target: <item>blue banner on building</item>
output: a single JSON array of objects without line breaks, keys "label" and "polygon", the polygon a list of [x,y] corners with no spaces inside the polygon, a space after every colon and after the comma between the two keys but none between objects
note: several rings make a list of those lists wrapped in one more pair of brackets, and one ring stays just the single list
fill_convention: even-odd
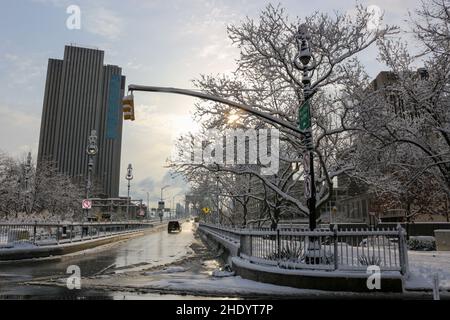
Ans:
[{"label": "blue banner on building", "polygon": [[112,75],[109,84],[107,117],[106,138],[109,139],[118,139],[118,131],[120,118],[119,117],[120,113],[121,99],[120,95],[121,93],[121,75]]}]

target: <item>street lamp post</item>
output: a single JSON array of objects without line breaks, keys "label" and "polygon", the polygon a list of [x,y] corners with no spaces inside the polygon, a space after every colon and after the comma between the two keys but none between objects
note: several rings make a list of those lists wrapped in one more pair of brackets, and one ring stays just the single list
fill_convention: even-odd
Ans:
[{"label": "street lamp post", "polygon": [[[89,199],[90,197],[91,190],[92,186],[92,175],[94,164],[94,158],[98,151],[97,141],[96,130],[91,130],[91,134],[88,138],[88,145],[86,151],[86,152],[88,156],[88,170],[87,174],[86,193],[86,199]],[[85,220],[88,220],[89,209],[85,209]]]},{"label": "street lamp post", "polygon": [[165,206],[163,198],[163,190],[169,187],[171,185],[167,185],[161,188],[161,196],[160,201],[158,206],[159,214],[161,222],[164,215],[164,210]]},{"label": "street lamp post", "polygon": [[127,173],[126,178],[128,182],[128,187],[127,200],[126,213],[127,219],[130,219],[129,214],[130,196],[131,181],[133,178],[133,172],[132,164],[129,164],[127,169]]},{"label": "street lamp post", "polygon": [[[312,232],[316,227],[316,196],[314,170],[313,141],[312,132],[311,110],[310,101],[315,92],[311,87],[311,76],[314,72],[316,65],[315,60],[311,53],[309,43],[310,35],[305,24],[301,24],[298,29],[297,42],[299,51],[294,60],[294,66],[299,70],[303,72],[302,78],[304,103],[299,108],[298,117],[299,129],[305,132],[304,140],[306,147],[306,151],[303,155],[304,167],[304,174],[305,196],[309,211],[309,227]],[[321,263],[322,258],[321,255],[322,254],[320,242],[318,237],[310,236],[307,249],[305,256],[306,263],[314,264]],[[311,58],[314,60],[310,66]]]},{"label": "street lamp post", "polygon": [[299,52],[294,59],[294,66],[299,70],[303,72],[303,76],[302,80],[303,86],[303,93],[304,101],[302,105],[299,109],[299,128],[305,132],[305,141],[307,149],[303,156],[304,162],[305,180],[305,198],[306,196],[309,212],[309,226],[310,230],[314,230],[316,227],[316,196],[314,170],[313,140],[312,135],[311,113],[310,100],[314,93],[314,92],[311,88],[311,80],[310,71],[313,71],[316,66],[314,61],[309,67],[308,65],[313,57],[310,50],[309,43],[310,36],[306,24],[299,25],[297,40]]}]

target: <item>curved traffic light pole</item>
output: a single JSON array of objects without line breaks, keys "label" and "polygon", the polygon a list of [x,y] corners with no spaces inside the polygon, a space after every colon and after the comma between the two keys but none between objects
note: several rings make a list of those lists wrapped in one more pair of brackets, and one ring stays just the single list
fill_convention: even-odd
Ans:
[{"label": "curved traffic light pole", "polygon": [[[308,137],[308,130],[304,131],[288,122],[276,118],[269,114],[257,110],[253,107],[216,96],[196,91],[184,89],[169,87],[145,86],[130,84],[128,88],[130,92],[137,91],[151,92],[168,93],[183,95],[189,96],[220,103],[228,105],[232,107],[240,109],[257,117],[262,118],[287,129],[291,130],[297,137],[302,138]],[[311,200],[308,200],[309,213],[310,219],[310,229],[313,230],[316,228],[315,199]],[[312,180],[314,178],[313,172],[314,168],[312,163],[310,168]],[[312,157],[312,152],[310,152],[310,162],[314,161]],[[315,188],[314,183],[312,183],[310,188]]]},{"label": "curved traffic light pole", "polygon": [[306,135],[306,133],[288,122],[281,120],[266,113],[260,111],[250,106],[212,95],[196,91],[184,89],[169,87],[146,86],[136,85],[132,84],[128,86],[128,90],[132,92],[135,91],[169,93],[189,96],[220,103],[228,105],[232,107],[237,108],[251,114],[269,121],[269,122],[277,124],[283,127],[291,130],[297,134],[300,134],[302,137]]}]

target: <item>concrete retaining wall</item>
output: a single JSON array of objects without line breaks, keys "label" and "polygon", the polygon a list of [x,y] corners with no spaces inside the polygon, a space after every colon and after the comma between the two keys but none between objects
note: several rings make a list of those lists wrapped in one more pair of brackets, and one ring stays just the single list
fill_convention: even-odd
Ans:
[{"label": "concrete retaining wall", "polygon": [[330,291],[363,292],[403,292],[403,278],[399,275],[381,275],[381,286],[380,290],[369,290],[367,286],[367,276],[363,274],[354,274],[338,272],[313,271],[297,270],[277,269],[276,267],[257,265],[237,257],[232,258],[234,272],[243,278],[260,282],[297,288]]},{"label": "concrete retaining wall", "polygon": [[167,228],[167,223],[163,222],[162,224],[153,224],[148,229],[138,230],[132,232],[105,237],[79,242],[67,243],[56,245],[37,247],[18,248],[4,249],[0,250],[0,261],[9,261],[39,258],[64,255],[89,249],[111,243],[141,236],[148,232],[161,230]]},{"label": "concrete retaining wall", "polygon": [[386,273],[381,275],[381,286],[380,290],[369,290],[367,286],[367,281],[368,275],[359,273],[354,273],[335,271],[330,272],[310,270],[295,270],[281,269],[276,266],[267,266],[253,263],[239,257],[240,250],[238,245],[233,245],[207,230],[199,228],[199,230],[212,241],[221,244],[229,253],[229,260],[235,273],[245,279],[266,283],[304,289],[310,289],[330,291],[365,292],[403,292],[403,277],[399,274],[388,274]]},{"label": "concrete retaining wall", "polygon": [[144,231],[141,230],[133,232],[96,239],[79,242],[69,243],[60,245],[56,245],[40,247],[16,248],[0,250],[0,261],[8,261],[28,259],[39,258],[54,256],[64,255],[88,249],[107,244],[119,241],[136,237],[143,235]]},{"label": "concrete retaining wall", "polygon": [[450,230],[435,230],[434,232],[436,243],[436,247],[438,251],[450,251]]}]

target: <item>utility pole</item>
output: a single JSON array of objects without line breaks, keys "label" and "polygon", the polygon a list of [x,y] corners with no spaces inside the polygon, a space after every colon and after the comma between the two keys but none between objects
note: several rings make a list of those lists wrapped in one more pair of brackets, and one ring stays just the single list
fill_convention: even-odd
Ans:
[{"label": "utility pole", "polygon": [[128,187],[127,200],[126,213],[127,219],[130,219],[129,215],[130,197],[130,193],[131,181],[133,178],[133,172],[132,164],[129,164],[127,169],[127,173],[126,178],[128,182]]},{"label": "utility pole", "polygon": [[310,35],[305,24],[299,25],[297,39],[299,52],[294,59],[294,66],[299,70],[303,72],[303,76],[302,80],[303,86],[303,93],[304,101],[302,105],[299,109],[299,126],[300,130],[304,131],[305,135],[304,141],[306,145],[306,151],[303,155],[305,176],[304,175],[305,191],[305,198],[306,198],[309,211],[309,226],[310,230],[314,230],[316,227],[316,196],[314,168],[313,140],[312,133],[311,110],[310,101],[314,93],[311,89],[311,82],[310,71],[314,72],[316,65],[314,61],[311,66],[308,66],[311,60],[312,56],[309,45]]},{"label": "utility pole", "polygon": [[[88,170],[87,174],[86,193],[86,199],[89,199],[90,197],[91,190],[92,186],[92,175],[94,164],[94,158],[98,151],[97,141],[96,130],[91,130],[91,133],[88,139],[88,145],[86,150],[88,157]],[[88,219],[89,209],[85,209],[85,221],[89,220]]]}]

